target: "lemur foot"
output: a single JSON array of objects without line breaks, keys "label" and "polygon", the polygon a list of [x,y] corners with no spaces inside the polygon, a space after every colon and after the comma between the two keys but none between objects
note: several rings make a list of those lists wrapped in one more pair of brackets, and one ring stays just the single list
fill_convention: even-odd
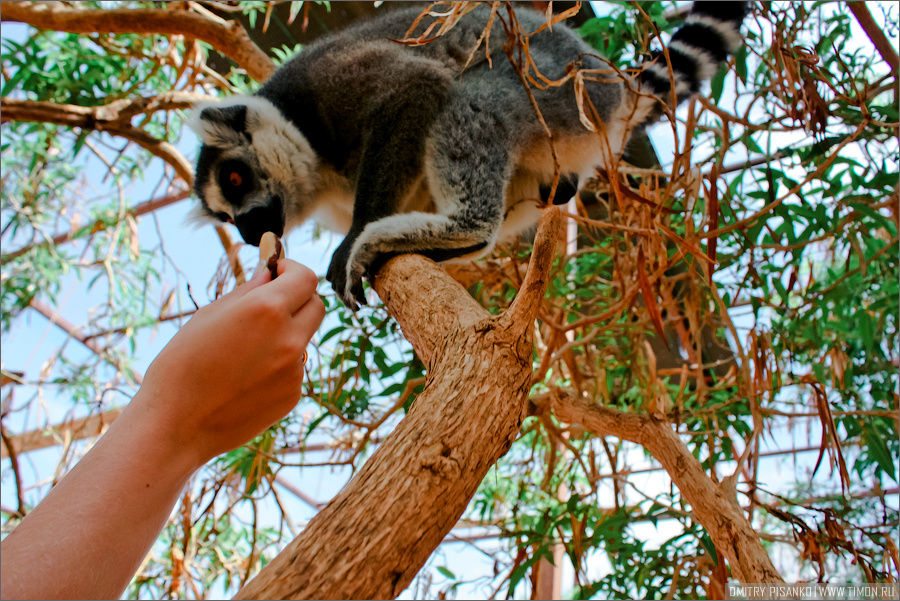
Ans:
[{"label": "lemur foot", "polygon": [[365,265],[352,264],[350,260],[353,242],[348,236],[338,248],[333,255],[325,278],[330,282],[338,297],[350,310],[357,311],[358,305],[367,305],[362,284],[362,278],[366,271]]}]

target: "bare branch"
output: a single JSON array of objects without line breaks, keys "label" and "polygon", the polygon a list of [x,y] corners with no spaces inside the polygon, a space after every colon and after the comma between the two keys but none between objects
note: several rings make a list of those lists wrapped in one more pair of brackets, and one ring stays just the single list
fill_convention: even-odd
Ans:
[{"label": "bare branch", "polygon": [[[531,379],[532,328],[518,324],[512,327],[505,316],[493,317],[467,294],[465,289],[432,261],[416,255],[402,255],[388,261],[375,278],[375,289],[427,365],[429,371],[425,388],[407,415],[350,482],[260,574],[239,592],[237,598],[394,598],[403,590],[456,524],[489,468],[507,451],[519,433]],[[548,216],[535,268],[546,271],[556,245],[550,243],[559,215]],[[535,310],[529,305],[545,293],[535,284],[525,292],[525,305],[518,311],[526,317]],[[547,281],[546,275],[533,272],[531,282]]]},{"label": "bare branch", "polygon": [[[64,422],[59,424],[33,430],[9,437],[9,444],[15,452],[20,454],[62,444],[61,435],[72,441],[97,436],[117,418],[122,409],[114,409],[99,414]],[[6,445],[2,450],[2,457],[6,458],[8,454]]]},{"label": "bare branch", "polygon": [[855,0],[847,3],[850,10],[854,15],[862,28],[886,63],[890,66],[893,74],[897,76],[900,65],[900,58],[894,45],[887,37],[875,21],[867,7],[864,1]]},{"label": "bare branch", "polygon": [[100,346],[82,333],[70,322],[58,313],[52,308],[35,298],[31,300],[30,306],[71,337],[79,342],[101,358],[109,363],[119,371],[123,373],[127,373],[134,382],[138,385],[142,385],[142,379],[141,375],[136,373],[130,368],[124,365],[106,349]]},{"label": "bare branch", "polygon": [[16,449],[11,439],[8,435],[2,421],[0,421],[0,439],[2,439],[2,445],[3,457],[8,457],[10,460],[10,466],[13,473],[17,499],[17,508],[13,514],[19,517],[24,517],[26,512],[23,490],[23,485],[21,477]]},{"label": "bare branch", "polygon": [[[0,264],[4,264],[26,253],[35,248],[51,245],[55,246],[67,242],[86,229],[93,232],[106,226],[105,221],[97,220],[90,224],[55,235],[52,239],[37,243],[27,245],[15,251],[0,256]],[[127,213],[135,217],[149,213],[189,197],[191,193],[187,188],[167,195],[149,200],[134,206]]]},{"label": "bare branch", "polygon": [[537,313],[547,287],[551,265],[560,239],[560,229],[562,222],[562,216],[559,208],[553,207],[543,212],[538,228],[528,268],[523,282],[512,304],[504,315],[504,321],[511,326],[522,329],[530,327]]},{"label": "bare branch", "polygon": [[130,140],[162,159],[172,166],[178,175],[190,186],[193,181],[193,168],[184,156],[172,145],[165,141],[157,139],[146,132],[131,125],[128,121],[131,115],[126,112],[120,115],[119,109],[109,112],[110,106],[89,107],[40,101],[20,100],[3,98],[0,122],[17,121],[32,121],[53,123],[70,127],[107,132]]},{"label": "bare branch", "polygon": [[[489,317],[489,313],[472,298],[459,283],[452,279],[432,261],[419,255],[401,255],[388,262],[391,268],[382,268],[376,278],[374,286],[391,313],[399,323],[407,340],[412,344],[420,358],[429,366],[434,352],[447,332],[472,325]],[[422,290],[429,290],[429,302],[422,304]],[[423,309],[426,303],[430,309]],[[411,282],[419,282],[415,287]]]},{"label": "bare branch", "polygon": [[[174,146],[130,125],[128,121],[132,116],[143,112],[191,106],[193,102],[206,96],[190,94],[180,94],[138,99],[134,101],[119,101],[99,107],[83,107],[75,105],[37,101],[2,99],[2,114],[0,122],[15,121],[34,121],[55,123],[66,126],[107,132],[133,141],[172,166],[178,175],[190,188],[193,182],[193,167]],[[216,232],[229,258],[229,262],[238,284],[244,283],[246,278],[237,256],[229,232],[221,225],[215,225]],[[160,207],[147,207],[147,211]],[[3,257],[4,262],[13,257]]]},{"label": "bare branch", "polygon": [[42,2],[17,2],[3,4],[2,20],[23,22],[38,28],[77,33],[129,33],[181,35],[202,40],[233,60],[257,81],[264,81],[274,70],[274,63],[250,38],[245,29],[236,21],[221,22],[194,12],[177,8],[123,9],[78,9],[58,3]]}]

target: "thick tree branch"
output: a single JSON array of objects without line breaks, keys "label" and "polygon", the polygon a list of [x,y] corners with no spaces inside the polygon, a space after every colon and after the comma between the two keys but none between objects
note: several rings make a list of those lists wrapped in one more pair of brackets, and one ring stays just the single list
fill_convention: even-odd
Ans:
[{"label": "thick tree branch", "polygon": [[158,139],[129,123],[130,116],[127,112],[119,113],[124,108],[121,104],[113,110],[109,110],[112,105],[96,107],[83,107],[75,105],[38,101],[21,100],[3,98],[0,122],[17,121],[31,121],[53,123],[74,128],[102,131],[121,136],[136,143],[143,148],[167,162],[190,187],[193,180],[193,167],[173,145]]},{"label": "thick tree branch", "polygon": [[176,8],[120,9],[79,9],[57,3],[41,2],[13,2],[2,5],[2,20],[23,22],[38,28],[77,33],[115,33],[176,34],[205,41],[246,70],[249,76],[258,81],[264,81],[274,70],[274,63],[251,39],[243,27],[236,21],[221,22],[197,13]]},{"label": "thick tree branch", "polygon": [[[122,409],[115,409],[99,414],[72,420],[55,425],[30,431],[17,435],[9,437],[9,442],[15,453],[19,454],[62,444],[61,437],[65,437],[72,441],[97,436],[118,417]],[[8,456],[6,445],[2,449],[2,459]]]},{"label": "thick tree branch", "polygon": [[[530,385],[532,344],[530,324],[511,324],[503,317],[493,317],[437,265],[418,255],[402,255],[387,262],[375,280],[375,288],[429,369],[425,389],[404,419],[345,488],[309,523],[306,529],[238,593],[238,598],[333,598],[393,598],[403,591],[437,546],[455,526],[490,467],[507,451],[519,433]],[[529,270],[549,271],[553,247],[548,243],[533,254]],[[558,230],[559,212],[547,211],[537,239],[546,241]],[[545,290],[529,286],[518,315],[534,314],[527,304],[539,302]],[[547,273],[528,273],[526,282],[546,282]]]},{"label": "thick tree branch", "polygon": [[738,579],[746,583],[770,583],[783,581],[736,500],[733,488],[729,489],[727,483],[716,485],[667,421],[648,415],[633,414],[599,406],[583,398],[561,392],[536,400],[538,405],[548,401],[555,415],[562,421],[579,424],[598,436],[613,436],[642,445],[661,464],[692,508],[694,516],[706,529],[719,551],[724,554]]}]

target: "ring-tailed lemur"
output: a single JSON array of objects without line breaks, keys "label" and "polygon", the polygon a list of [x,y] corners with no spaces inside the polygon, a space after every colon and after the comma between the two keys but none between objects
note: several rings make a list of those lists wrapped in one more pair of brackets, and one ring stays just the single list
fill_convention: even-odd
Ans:
[{"label": "ring-tailed lemur", "polygon": [[602,124],[598,132],[589,130],[582,122],[573,84],[531,90],[554,140],[560,167],[570,185],[557,188],[556,199],[545,198],[556,169],[547,137],[515,67],[503,55],[504,35],[492,34],[488,51],[475,50],[489,17],[489,7],[478,7],[442,36],[420,47],[397,44],[421,10],[417,7],[390,12],[317,41],[279,68],[255,95],[234,97],[196,110],[190,124],[202,140],[194,185],[205,215],[235,223],[245,241],[256,246],[266,230],[279,234],[310,217],[347,234],[333,256],[326,276],[343,302],[351,308],[364,301],[362,278],[381,258],[404,252],[420,253],[436,260],[478,256],[489,252],[497,240],[520,232],[536,222],[541,206],[560,198],[559,189],[575,190],[572,181],[585,180],[604,159],[620,154],[631,132],[662,113],[661,103],[687,98],[741,43],[739,29],[746,10],[746,2],[697,2],[668,45],[669,65],[663,52],[656,53],[634,81],[625,82],[573,31],[559,23],[548,29],[545,15],[517,9],[517,19],[527,33],[545,28],[529,39],[529,56],[540,73],[550,79],[561,79],[572,65],[607,73],[583,84]]}]

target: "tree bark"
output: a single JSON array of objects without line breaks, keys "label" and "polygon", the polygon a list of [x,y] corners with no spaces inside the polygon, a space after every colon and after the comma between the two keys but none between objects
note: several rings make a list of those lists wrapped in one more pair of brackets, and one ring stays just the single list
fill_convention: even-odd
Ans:
[{"label": "tree bark", "polygon": [[746,519],[728,479],[718,485],[714,483],[694,456],[665,419],[651,415],[637,415],[599,406],[587,400],[563,393],[548,395],[553,412],[561,421],[580,424],[597,436],[612,435],[641,445],[662,465],[691,507],[695,518],[704,526],[716,547],[726,558],[738,580],[745,583],[781,583],[783,579],[774,567],[758,535]]},{"label": "tree bark", "polygon": [[900,67],[900,57],[894,45],[885,34],[874,19],[863,1],[854,0],[847,3],[849,8],[879,53],[885,61],[890,66],[892,73],[896,76]]},{"label": "tree bark", "polygon": [[549,269],[557,243],[561,218],[558,209],[548,209],[543,216],[527,276],[514,303],[504,315],[493,317],[439,267],[421,256],[405,255],[389,260],[376,279],[375,288],[428,368],[426,387],[406,417],[350,482],[260,574],[237,593],[239,599],[279,598],[370,599],[394,598],[401,593],[459,519],[490,467],[506,452],[517,436],[525,414],[532,372],[532,323],[546,286]]},{"label": "tree bark", "polygon": [[[134,114],[119,108],[127,105],[119,104],[95,107],[83,107],[76,105],[37,101],[3,98],[0,122],[15,121],[28,121],[53,123],[73,128],[102,131],[129,139],[150,152],[166,161],[190,187],[193,181],[193,168],[189,161],[170,143],[156,138],[144,131],[131,125],[129,120]],[[190,101],[184,100],[179,106],[190,107]]]},{"label": "tree bark", "polygon": [[38,28],[77,33],[118,33],[177,34],[205,41],[246,70],[249,76],[258,81],[264,81],[274,70],[274,63],[263,51],[254,44],[244,28],[237,21],[218,21],[191,11],[167,8],[127,9],[88,9],[74,8],[58,3],[30,2],[9,2],[2,5],[2,20],[23,22]]},{"label": "tree bark", "polygon": [[[122,409],[115,409],[103,413],[68,421],[57,425],[31,431],[18,435],[9,437],[8,443],[12,448],[13,453],[20,454],[61,444],[61,439],[73,441],[98,436],[117,418]],[[6,458],[10,455],[5,444],[0,451],[0,458]]]}]

